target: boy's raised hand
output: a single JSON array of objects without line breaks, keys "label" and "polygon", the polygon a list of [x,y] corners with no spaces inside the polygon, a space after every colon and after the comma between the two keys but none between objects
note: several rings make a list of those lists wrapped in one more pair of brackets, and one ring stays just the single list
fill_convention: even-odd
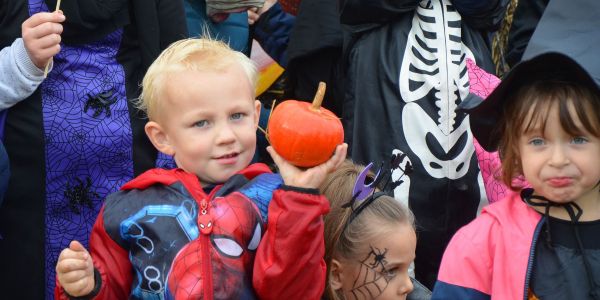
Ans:
[{"label": "boy's raised hand", "polygon": [[60,253],[57,264],[56,269],[57,278],[61,285],[68,294],[75,297],[87,295],[92,292],[95,284],[94,277],[94,270],[92,258],[84,246],[77,241],[72,241],[69,246]]},{"label": "boy's raised hand", "polygon": [[22,25],[22,36],[24,44],[30,58],[34,65],[41,69],[44,69],[47,62],[60,51],[61,34],[63,30],[63,27],[60,23],[64,21],[65,17],[60,10],[56,12],[42,12],[35,14],[26,20]]},{"label": "boy's raised hand", "polygon": [[328,174],[338,168],[345,159],[348,145],[344,143],[337,146],[334,155],[329,160],[324,163],[314,167],[306,169],[299,168],[291,164],[281,157],[276,152],[271,146],[267,147],[267,150],[278,167],[283,180],[286,185],[303,188],[318,188]]}]

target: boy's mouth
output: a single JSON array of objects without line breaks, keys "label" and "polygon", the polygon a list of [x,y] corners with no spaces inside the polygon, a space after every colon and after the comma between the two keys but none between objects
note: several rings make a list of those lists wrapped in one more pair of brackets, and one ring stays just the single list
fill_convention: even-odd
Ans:
[{"label": "boy's mouth", "polygon": [[228,153],[230,154],[226,154],[218,157],[215,159],[224,159],[237,157],[240,154],[236,153]]},{"label": "boy's mouth", "polygon": [[237,162],[237,158],[239,155],[239,153],[235,152],[237,153],[231,153],[216,157],[216,159],[219,163],[224,164],[234,164]]}]

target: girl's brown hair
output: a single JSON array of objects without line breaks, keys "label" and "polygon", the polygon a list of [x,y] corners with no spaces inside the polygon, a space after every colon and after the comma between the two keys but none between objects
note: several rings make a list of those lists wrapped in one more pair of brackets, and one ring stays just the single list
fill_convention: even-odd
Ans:
[{"label": "girl's brown hair", "polygon": [[[372,202],[353,219],[351,223],[346,225],[352,212],[352,208],[343,208],[342,206],[352,199],[352,193],[355,182],[360,172],[364,170],[364,166],[354,164],[351,160],[346,160],[337,170],[329,175],[320,187],[321,193],[325,195],[330,202],[331,210],[324,218],[325,228],[325,259],[328,271],[326,288],[325,292],[329,299],[334,300],[343,299],[341,295],[332,289],[330,283],[330,269],[332,259],[357,260],[368,251],[368,245],[364,242],[387,233],[395,227],[389,225],[399,224],[414,227],[414,217],[408,208],[390,196],[381,196]],[[370,179],[373,180],[373,174],[370,174]]]},{"label": "girl's brown hair", "polygon": [[[581,134],[584,129],[595,136],[600,137],[600,96],[588,86],[572,82],[550,80],[546,81],[539,81],[522,87],[509,99],[504,107],[503,118],[497,128],[501,132],[498,147],[502,170],[502,181],[514,191],[523,187],[513,185],[513,178],[522,175],[522,166],[519,151],[519,140],[522,134],[535,129],[539,124],[541,129],[545,129],[550,110],[553,106],[557,106],[561,127],[568,133],[575,136]],[[575,122],[575,118],[579,119],[584,128],[579,128]]]}]

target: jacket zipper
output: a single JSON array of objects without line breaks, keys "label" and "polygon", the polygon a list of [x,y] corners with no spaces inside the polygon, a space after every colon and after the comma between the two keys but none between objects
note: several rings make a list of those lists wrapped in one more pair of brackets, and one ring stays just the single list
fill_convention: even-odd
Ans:
[{"label": "jacket zipper", "polygon": [[[213,300],[212,277],[210,256],[209,252],[210,252],[209,246],[208,244],[209,234],[202,232],[200,236],[201,249],[202,269],[202,275],[204,295],[204,299]],[[208,201],[204,197],[200,202],[199,218],[208,215]]]},{"label": "jacket zipper", "polygon": [[523,300],[528,300],[528,296],[529,282],[530,279],[533,266],[533,258],[534,260],[536,246],[540,231],[543,226],[544,223],[545,225],[546,219],[544,215],[537,224],[535,229],[529,256],[527,269],[526,274],[524,289]]}]

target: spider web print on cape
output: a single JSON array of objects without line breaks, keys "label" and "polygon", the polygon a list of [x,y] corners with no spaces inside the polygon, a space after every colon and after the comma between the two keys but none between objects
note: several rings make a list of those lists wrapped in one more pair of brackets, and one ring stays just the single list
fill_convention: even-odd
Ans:
[{"label": "spider web print on cape", "polygon": [[[54,288],[56,259],[61,250],[67,247],[71,240],[78,240],[87,246],[89,233],[104,199],[108,194],[116,191],[125,183],[133,177],[132,136],[125,93],[124,70],[115,59],[122,37],[121,29],[96,42],[78,47],[63,45],[61,51],[55,58],[54,68],[41,86],[44,134],[46,142],[46,243],[46,298],[52,297]],[[29,4],[30,14],[49,10],[44,1],[32,0]]]}]

